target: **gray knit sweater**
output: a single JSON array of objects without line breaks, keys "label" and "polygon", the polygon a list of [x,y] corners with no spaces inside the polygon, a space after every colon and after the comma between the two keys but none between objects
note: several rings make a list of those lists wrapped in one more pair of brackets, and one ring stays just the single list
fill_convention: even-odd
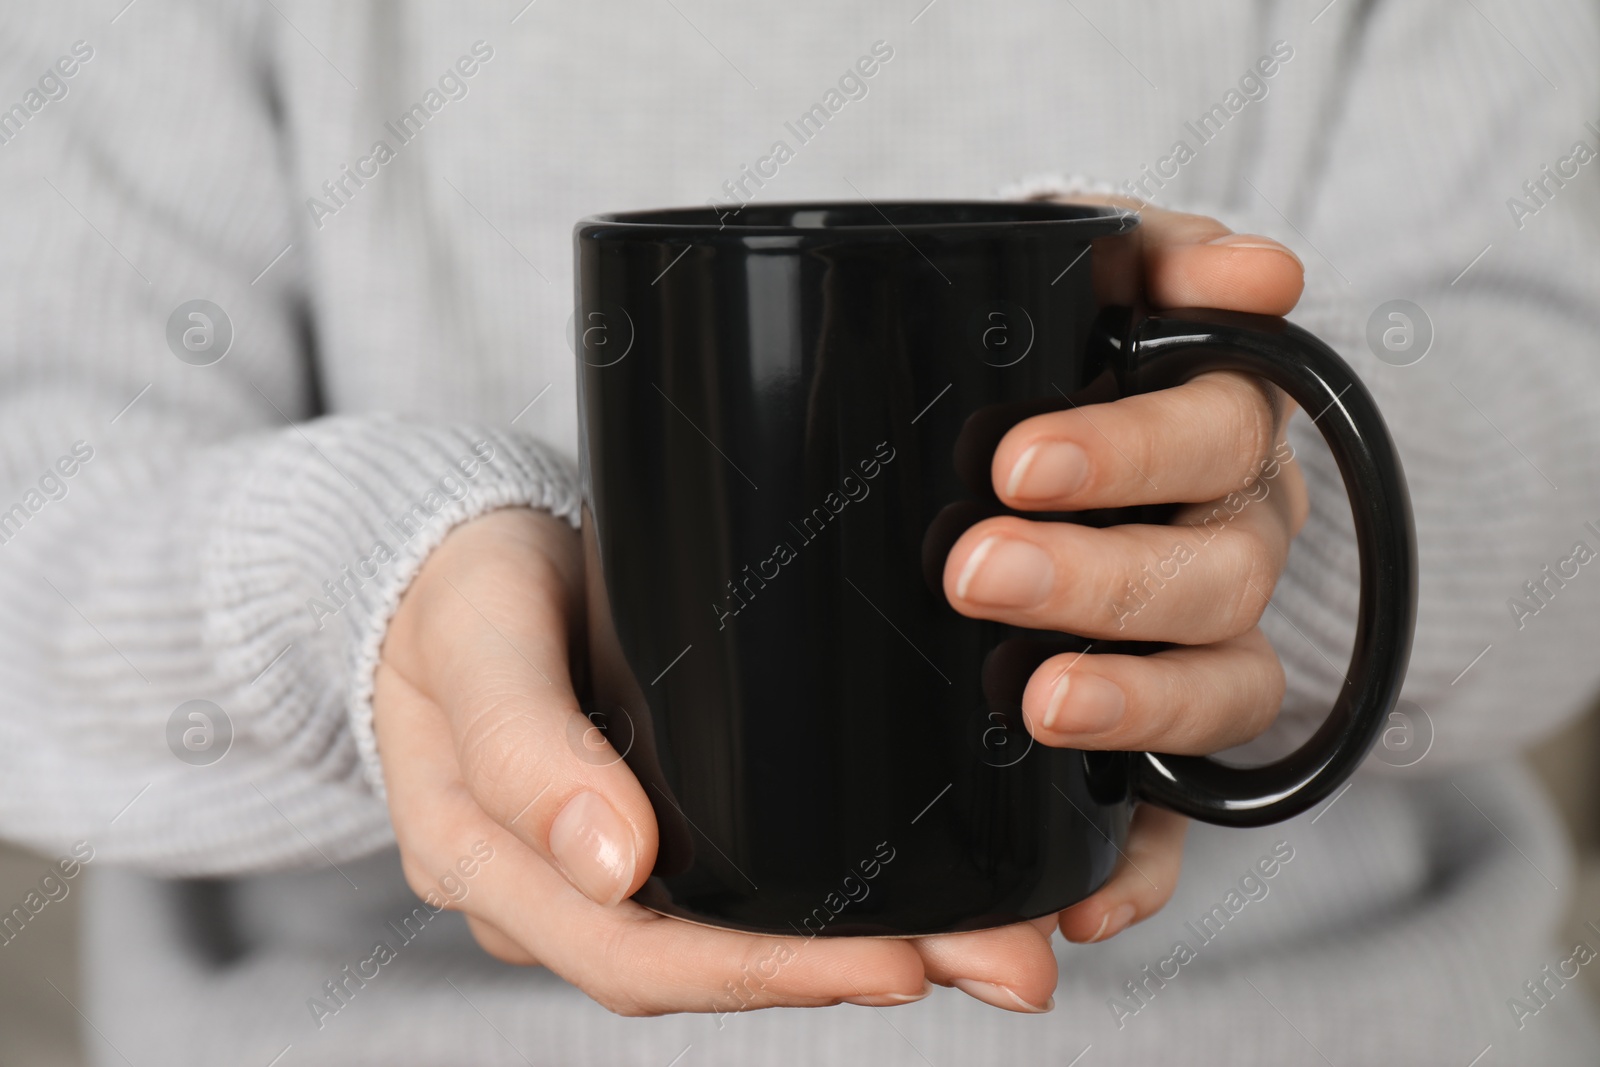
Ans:
[{"label": "gray knit sweater", "polygon": [[[0,835],[57,855],[88,843],[88,1044],[103,1063],[240,1064],[1340,1063],[1593,1063],[1595,1036],[1569,972],[1576,940],[1600,948],[1600,932],[1556,929],[1569,867],[1552,815],[1513,762],[1517,748],[1572,716],[1600,677],[1592,646],[1600,583],[1585,555],[1600,549],[1600,181],[1600,26],[1589,3],[1431,0],[1019,2],[616,0],[430,4],[293,0],[61,0],[0,11]],[[421,562],[452,525],[507,503],[574,512],[570,224],[592,211],[716,200],[995,195],[1073,172],[1286,240],[1307,263],[1308,289],[1295,318],[1339,348],[1371,385],[1399,441],[1415,500],[1423,575],[1406,731],[1322,811],[1262,832],[1195,829],[1179,893],[1166,911],[1106,946],[1065,947],[1055,1013],[1015,1017],[945,990],[914,1006],[616,1020],[546,971],[503,967],[474,948],[454,913],[401,933],[415,903],[399,877],[370,727],[371,674],[388,616]],[[1293,744],[1328,707],[1352,640],[1355,552],[1337,472],[1303,416],[1294,427],[1314,506],[1264,623],[1288,668],[1290,700],[1257,754]],[[817,103],[831,116],[761,189],[742,177]],[[1199,922],[1273,849],[1293,856],[1214,933]],[[327,989],[383,940],[393,954],[374,980]],[[869,79],[844,77],[880,41],[892,54]],[[1412,301],[1410,344],[1387,301]]]}]

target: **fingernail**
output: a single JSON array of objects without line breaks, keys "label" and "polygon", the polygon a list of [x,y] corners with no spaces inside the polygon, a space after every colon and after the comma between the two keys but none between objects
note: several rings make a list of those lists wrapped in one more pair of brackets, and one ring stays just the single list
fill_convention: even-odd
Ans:
[{"label": "fingernail", "polygon": [[1244,249],[1258,249],[1279,252],[1287,255],[1303,266],[1299,256],[1286,246],[1268,238],[1247,234],[1228,234],[1205,243],[1215,246]]},{"label": "fingernail", "polygon": [[585,791],[569,800],[552,823],[549,838],[551,852],[560,870],[573,885],[597,903],[612,905],[618,903],[632,883],[636,859],[632,833],[628,825],[600,795]]},{"label": "fingernail", "polygon": [[1014,465],[1007,483],[1007,496],[1016,499],[1041,500],[1064,497],[1078,491],[1088,479],[1089,469],[1087,453],[1075,443],[1063,441],[1040,441],[1028,447]]},{"label": "fingernail", "polygon": [[981,542],[968,559],[958,579],[956,591],[959,598],[981,604],[1000,607],[1024,607],[1044,601],[1053,586],[1053,565],[1049,556],[1034,544],[1008,537],[992,536]]},{"label": "fingernail", "polygon": [[966,994],[983,1002],[1003,1009],[1038,1014],[1051,1011],[1054,1006],[1054,1000],[1052,996],[1042,1005],[1031,1004],[1010,988],[998,984],[963,978],[953,979],[952,984]]},{"label": "fingernail", "polygon": [[1091,940],[1091,943],[1106,940],[1123,931],[1132,921],[1136,912],[1135,906],[1129,903],[1125,903],[1110,911],[1102,921],[1101,928]]},{"label": "fingernail", "polygon": [[1046,730],[1071,734],[1098,734],[1108,732],[1121,722],[1125,711],[1125,697],[1119,686],[1097,675],[1069,671],[1064,673],[1053,689],[1042,723]]},{"label": "fingernail", "polygon": [[922,991],[912,994],[892,993],[868,995],[846,998],[844,1002],[860,1006],[877,1007],[894,1006],[919,1001],[927,997],[932,991],[933,985],[925,979]]}]

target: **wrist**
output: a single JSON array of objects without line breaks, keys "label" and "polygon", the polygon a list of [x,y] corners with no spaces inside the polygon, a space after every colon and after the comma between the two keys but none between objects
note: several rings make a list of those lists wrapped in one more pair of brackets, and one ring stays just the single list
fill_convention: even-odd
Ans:
[{"label": "wrist", "polygon": [[481,608],[519,589],[555,601],[568,615],[581,600],[582,571],[578,535],[569,522],[548,511],[512,505],[490,511],[452,529],[422,563],[391,618],[378,657],[424,693],[430,692],[427,681],[437,658],[450,655],[456,636],[486,625]]}]

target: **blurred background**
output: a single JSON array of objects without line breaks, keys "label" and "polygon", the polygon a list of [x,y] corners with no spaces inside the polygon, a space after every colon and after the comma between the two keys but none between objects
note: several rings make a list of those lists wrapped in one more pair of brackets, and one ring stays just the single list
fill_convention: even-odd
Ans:
[{"label": "blurred background", "polygon": [[[76,887],[71,895],[45,909],[12,944],[0,945],[0,1067],[78,1067],[87,1063],[83,1050],[84,1026],[64,997],[79,1001],[78,934],[80,892]],[[1526,758],[1538,772],[1563,815],[1578,855],[1573,879],[1561,888],[1569,894],[1567,915],[1555,939],[1559,945],[1569,938],[1595,944],[1594,935],[1584,927],[1588,920],[1600,924],[1600,773],[1600,707],[1598,703],[1588,714],[1529,753]],[[36,886],[50,859],[0,845],[0,901],[18,901]],[[1600,968],[1588,967],[1577,978],[1596,1010],[1600,1010]],[[90,868],[79,879],[94,876]],[[1520,991],[1507,988],[1508,998]]]}]

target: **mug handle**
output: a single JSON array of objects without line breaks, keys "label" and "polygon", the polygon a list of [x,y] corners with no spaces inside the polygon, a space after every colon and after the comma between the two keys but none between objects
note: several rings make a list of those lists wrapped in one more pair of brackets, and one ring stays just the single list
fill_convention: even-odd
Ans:
[{"label": "mug handle", "polygon": [[1415,618],[1416,566],[1413,520],[1403,471],[1394,443],[1373,399],[1350,366],[1316,336],[1280,318],[1200,309],[1183,309],[1131,317],[1117,373],[1125,394],[1172,387],[1205,372],[1227,370],[1258,376],[1284,389],[1313,419],[1331,448],[1351,499],[1360,564],[1358,625],[1345,684],[1325,722],[1298,750],[1275,762],[1248,768],[1231,767],[1209,758],[1142,753],[1132,755],[1132,791],[1137,798],[1206,822],[1232,826],[1259,826],[1293,817],[1325,799],[1355,771],[1374,744],[1399,695],[1408,662]]}]

